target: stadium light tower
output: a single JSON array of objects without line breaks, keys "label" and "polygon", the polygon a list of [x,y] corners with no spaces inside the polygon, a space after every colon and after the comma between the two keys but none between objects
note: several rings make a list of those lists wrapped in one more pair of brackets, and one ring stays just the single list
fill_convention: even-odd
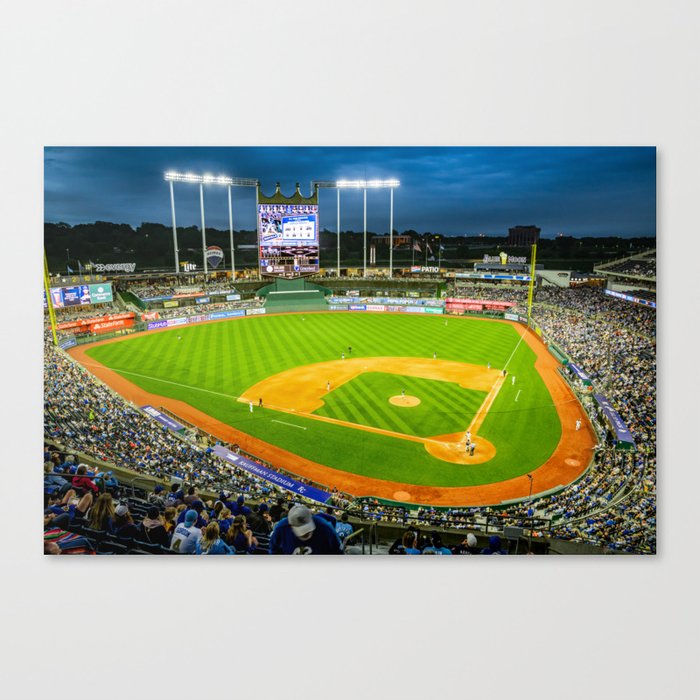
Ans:
[{"label": "stadium light tower", "polygon": [[367,276],[366,246],[367,230],[367,210],[366,203],[367,189],[373,189],[386,188],[390,189],[390,210],[389,243],[390,247],[389,252],[389,277],[393,278],[393,190],[401,185],[397,179],[381,180],[350,180],[324,181],[312,181],[312,192],[314,186],[329,188],[335,188],[337,192],[337,264],[338,276],[340,276],[340,189],[363,189],[364,212],[363,217],[363,278]]},{"label": "stadium light tower", "polygon": [[231,187],[257,187],[259,183],[257,179],[251,178],[238,178],[225,176],[201,175],[190,173],[181,173],[170,171],[165,173],[164,179],[170,183],[172,223],[173,221],[173,235],[175,254],[175,272],[178,273],[179,263],[176,222],[176,215],[173,182],[180,182],[199,185],[200,191],[200,201],[204,272],[208,275],[208,267],[206,255],[206,242],[205,219],[203,188],[205,184],[224,186],[228,187],[228,203],[232,277],[235,281],[235,259],[233,233]]}]

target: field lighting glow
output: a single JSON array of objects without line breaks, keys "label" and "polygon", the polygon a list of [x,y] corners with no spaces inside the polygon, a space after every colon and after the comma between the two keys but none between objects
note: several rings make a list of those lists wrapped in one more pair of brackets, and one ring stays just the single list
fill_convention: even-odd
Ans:
[{"label": "field lighting glow", "polygon": [[388,180],[378,180],[340,180],[336,181],[335,186],[338,188],[355,188],[359,189],[372,188],[395,188],[400,186],[400,182],[394,179]]},{"label": "field lighting glow", "polygon": [[234,180],[227,176],[222,175],[216,176],[209,174],[199,175],[192,173],[180,173],[172,171],[167,171],[164,176],[166,181],[178,182],[226,185],[224,186],[234,185]]}]

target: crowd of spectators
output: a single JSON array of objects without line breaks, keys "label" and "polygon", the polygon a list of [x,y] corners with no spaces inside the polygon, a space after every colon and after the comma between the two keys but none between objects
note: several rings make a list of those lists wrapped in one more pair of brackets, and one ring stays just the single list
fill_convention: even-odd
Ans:
[{"label": "crowd of spectators", "polygon": [[613,272],[628,275],[632,275],[641,277],[656,278],[656,259],[631,259],[607,265],[602,268],[605,272]]},{"label": "crowd of spectators", "polygon": [[631,432],[639,451],[621,466],[606,450],[598,454],[595,468],[585,478],[544,503],[546,512],[569,518],[583,515],[583,511],[594,512],[612,499],[624,482],[630,485],[632,493],[598,517],[592,517],[583,525],[563,525],[555,531],[558,536],[610,543],[614,547],[630,550],[643,546],[655,552],[656,387],[656,317],[653,309],[606,296],[601,289],[584,288],[573,290],[539,290],[533,316],[547,338],[561,347],[592,380],[597,390],[609,399]]},{"label": "crowd of spectators", "polygon": [[176,287],[165,285],[134,285],[128,285],[128,291],[141,299],[146,299],[154,297],[167,296],[173,296],[176,292]]},{"label": "crowd of spectators", "polygon": [[238,309],[259,308],[264,305],[264,299],[255,297],[251,299],[227,302],[200,304],[158,310],[158,317],[164,319],[199,315],[221,311],[225,311]]},{"label": "crowd of spectators", "polygon": [[91,305],[87,308],[76,307],[60,308],[55,308],[56,319],[57,323],[78,320],[84,318],[98,317],[111,314],[121,313],[125,310],[113,304],[98,304]]},{"label": "crowd of spectators", "polygon": [[448,297],[477,299],[481,300],[508,301],[516,303],[524,303],[527,299],[528,289],[527,285],[523,285],[483,284],[473,283],[460,280],[457,280],[448,287]]},{"label": "crowd of spectators", "polygon": [[279,497],[272,503],[265,500],[254,504],[243,496],[221,490],[217,497],[210,497],[193,486],[173,483],[169,491],[158,485],[146,500],[127,496],[110,474],[96,474],[84,464],[77,464],[73,456],[62,456],[45,444],[44,509],[45,554],[75,553],[165,553],[207,555],[256,554],[343,554],[353,530],[346,513],[340,513],[330,507],[314,512],[308,506]]}]

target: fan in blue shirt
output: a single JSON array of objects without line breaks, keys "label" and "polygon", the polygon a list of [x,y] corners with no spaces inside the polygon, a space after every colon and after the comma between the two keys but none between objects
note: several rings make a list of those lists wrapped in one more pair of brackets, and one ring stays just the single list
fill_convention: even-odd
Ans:
[{"label": "fan in blue shirt", "polygon": [[314,515],[305,505],[297,504],[289,511],[289,515],[278,522],[273,531],[270,542],[270,554],[294,554],[298,555],[325,554],[342,554],[340,539],[328,522],[321,517]]}]

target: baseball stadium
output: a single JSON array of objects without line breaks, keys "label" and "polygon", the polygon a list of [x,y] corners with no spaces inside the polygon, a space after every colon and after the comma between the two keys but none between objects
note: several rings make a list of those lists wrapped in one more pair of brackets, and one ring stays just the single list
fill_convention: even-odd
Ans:
[{"label": "baseball stadium", "polygon": [[[172,266],[139,270],[130,262],[101,262],[46,264],[44,279],[44,536],[46,553],[182,555],[186,553],[262,555],[280,553],[387,554],[655,554],[655,383],[655,250],[642,249],[597,262],[588,273],[538,262],[539,228],[515,225],[504,239],[460,259],[445,236],[394,233],[394,195],[400,180],[313,181],[310,193],[266,194],[258,180],[169,172],[163,178],[170,195]],[[365,193],[375,189],[389,193],[388,234],[368,236],[365,222],[360,255],[342,254],[340,195],[348,189]],[[208,243],[203,193],[205,186],[229,191],[241,186],[255,192],[255,243],[246,246],[233,227]],[[199,188],[202,222],[188,260],[180,259],[184,229],[177,224],[176,189]],[[337,235],[323,237],[319,228],[319,195],[325,188],[337,196]]]}]

